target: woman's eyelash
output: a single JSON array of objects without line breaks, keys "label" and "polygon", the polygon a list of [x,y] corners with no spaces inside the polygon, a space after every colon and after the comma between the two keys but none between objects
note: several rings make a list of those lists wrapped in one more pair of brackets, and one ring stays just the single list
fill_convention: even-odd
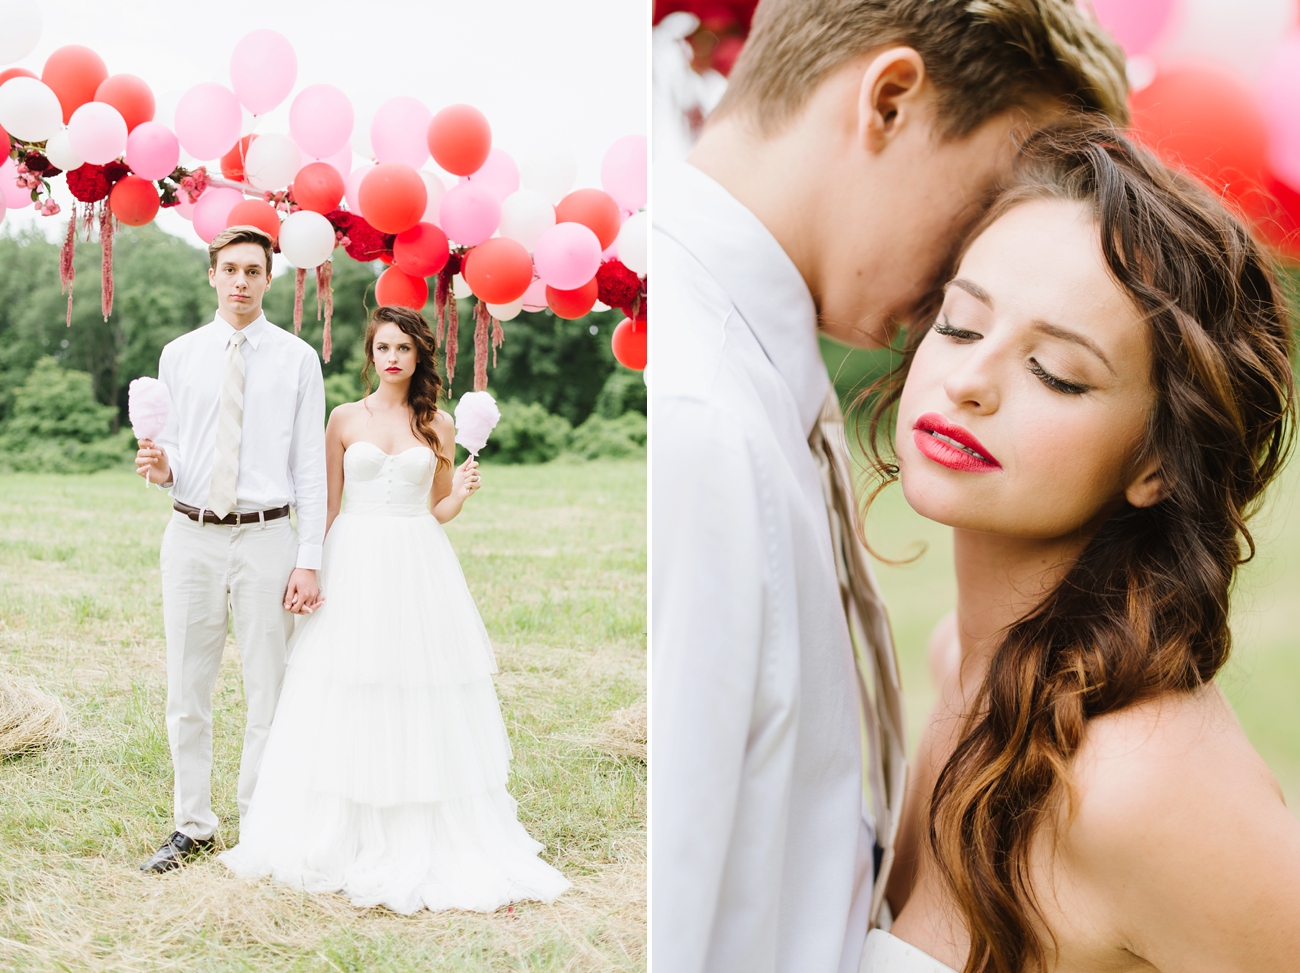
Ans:
[{"label": "woman's eyelash", "polygon": [[932,328],[936,333],[954,338],[960,340],[977,340],[983,337],[978,333],[952,327],[946,318],[937,318]]},{"label": "woman's eyelash", "polygon": [[1046,371],[1036,359],[1029,358],[1029,370],[1049,387],[1056,391],[1066,394],[1077,395],[1085,393],[1091,390],[1090,386],[1066,381],[1055,376]]}]

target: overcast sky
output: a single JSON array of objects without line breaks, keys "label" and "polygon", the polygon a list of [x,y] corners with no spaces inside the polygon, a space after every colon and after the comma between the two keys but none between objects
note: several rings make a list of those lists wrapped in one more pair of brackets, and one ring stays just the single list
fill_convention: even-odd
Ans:
[{"label": "overcast sky", "polygon": [[[38,0],[44,23],[39,47],[17,64],[38,73],[50,51],[67,44],[84,44],[102,55],[110,72],[136,74],[151,85],[158,103],[156,119],[171,127],[176,103],[192,85],[211,80],[230,87],[229,65],[232,48],[244,34],[263,27],[279,31],[293,44],[299,65],[295,92],[311,84],[330,83],[348,93],[356,113],[353,145],[359,159],[369,153],[369,123],[378,106],[398,94],[416,97],[434,112],[449,103],[468,102],[483,110],[492,125],[495,144],[517,158],[562,145],[574,151],[579,163],[577,185],[599,186],[599,165],[609,144],[628,134],[648,134],[650,0],[261,0],[248,4],[162,4],[130,0]],[[54,240],[67,219],[65,213],[53,218],[39,217],[32,208],[8,213],[4,224],[41,226]],[[290,97],[257,123],[256,131],[287,131]],[[162,212],[158,224],[201,246],[190,225],[173,213]],[[60,178],[59,203],[70,200]]]}]

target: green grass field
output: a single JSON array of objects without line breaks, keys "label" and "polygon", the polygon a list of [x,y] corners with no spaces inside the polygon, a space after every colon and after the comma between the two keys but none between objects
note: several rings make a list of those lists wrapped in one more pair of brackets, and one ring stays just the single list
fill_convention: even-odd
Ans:
[{"label": "green grass field", "polygon": [[[168,876],[144,875],[137,866],[171,830],[171,771],[164,720],[165,670],[157,548],[170,511],[168,498],[127,472],[79,476],[0,475],[0,669],[34,679],[61,698],[72,722],[71,740],[56,750],[0,762],[0,969],[29,971],[500,971],[641,970],[645,968],[645,765],[600,746],[610,715],[643,701],[645,690],[645,461],[599,461],[484,467],[484,489],[448,529],[499,655],[498,687],[516,759],[510,785],[525,825],[575,887],[551,906],[528,903],[490,915],[424,912],[412,917],[355,908],[337,896],[308,896],[268,883],[246,884],[209,858]],[[215,803],[225,843],[237,837],[235,777],[244,720],[237,648],[229,643],[215,698]]]},{"label": "green grass field", "polygon": [[[1252,524],[1259,555],[1239,571],[1232,601],[1234,638],[1233,655],[1219,679],[1251,741],[1277,775],[1293,812],[1300,816],[1300,457],[1294,458],[1266,498],[1266,504]],[[950,530],[918,516],[908,507],[897,484],[882,493],[871,508],[866,529],[870,543],[882,556],[897,560],[906,559],[925,546],[925,554],[909,565],[873,563],[888,606],[901,661],[910,739],[914,747],[935,698],[925,652],[933,625],[955,605],[956,594]]]}]

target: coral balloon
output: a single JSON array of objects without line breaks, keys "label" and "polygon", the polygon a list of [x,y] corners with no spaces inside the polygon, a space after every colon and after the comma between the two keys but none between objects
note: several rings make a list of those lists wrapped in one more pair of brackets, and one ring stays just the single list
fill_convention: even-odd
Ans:
[{"label": "coral balloon", "polygon": [[317,159],[324,159],[334,155],[349,144],[354,124],[354,112],[350,99],[339,89],[329,84],[316,84],[303,89],[294,99],[290,109],[289,122],[290,135],[307,155]]},{"label": "coral balloon", "polygon": [[614,330],[611,340],[611,344],[614,356],[624,367],[639,371],[645,369],[648,357],[648,332],[646,322],[641,321],[635,322],[625,318]]},{"label": "coral balloon", "polygon": [[337,208],[344,195],[345,186],[343,178],[334,166],[326,162],[312,162],[300,169],[294,178],[292,188],[294,202],[303,209],[313,211],[319,214],[326,214]]},{"label": "coral balloon", "polygon": [[250,144],[246,154],[244,168],[247,181],[258,190],[279,190],[289,185],[302,166],[302,155],[298,146],[286,135],[278,133],[265,133]]},{"label": "coral balloon", "polygon": [[175,113],[175,132],[183,149],[200,161],[218,159],[228,151],[238,139],[242,121],[242,115],[239,100],[228,88],[206,81],[191,88],[180,98]]},{"label": "coral balloon", "polygon": [[42,25],[42,17],[38,5],[20,0],[9,0],[0,7],[0,20],[5,28],[0,33],[0,63],[9,63],[22,59],[34,51],[39,41]]},{"label": "coral balloon", "polygon": [[1268,128],[1268,160],[1274,173],[1293,190],[1300,191],[1300,29],[1292,31],[1275,54],[1267,68],[1263,83],[1263,108]]},{"label": "coral balloon", "polygon": [[490,237],[500,223],[501,215],[501,205],[490,191],[470,183],[462,183],[447,191],[441,204],[439,224],[451,239],[465,246],[476,246]]},{"label": "coral balloon", "polygon": [[127,126],[119,112],[110,105],[97,102],[87,102],[74,111],[67,128],[70,145],[76,154],[90,163],[102,165],[115,159],[125,151],[127,140]]},{"label": "coral balloon", "polygon": [[0,87],[9,80],[16,77],[26,77],[39,80],[39,76],[33,72],[24,68],[18,67],[12,67],[0,72]]},{"label": "coral balloon", "polygon": [[65,172],[69,172],[83,165],[85,160],[76,154],[71,146],[66,129],[60,129],[47,140],[45,152],[46,158],[54,165]]},{"label": "coral balloon", "polygon": [[108,77],[97,88],[94,100],[111,105],[118,110],[127,124],[128,132],[132,131],[139,125],[153,120],[156,109],[155,98],[149,86],[141,79],[133,75],[120,74]]},{"label": "coral balloon", "polygon": [[428,108],[421,102],[414,98],[403,96],[391,99],[383,104],[376,113],[371,123],[370,136],[375,159],[380,163],[393,162],[403,163],[414,169],[419,169],[429,157],[425,136],[432,117]]},{"label": "coral balloon", "polygon": [[502,202],[500,228],[501,236],[517,240],[531,253],[540,235],[556,223],[555,209],[545,197],[532,190],[524,189],[510,195]]},{"label": "coral balloon", "polygon": [[281,251],[290,264],[299,269],[313,269],[330,258],[336,245],[335,229],[322,214],[308,210],[299,210],[288,215],[281,225],[278,240]]},{"label": "coral balloon", "polygon": [[180,148],[177,138],[166,126],[158,122],[146,121],[136,126],[128,136],[126,146],[126,161],[136,175],[148,180],[162,179],[174,171],[178,164]]},{"label": "coral balloon", "polygon": [[596,234],[602,251],[612,245],[617,237],[622,222],[618,205],[608,193],[594,189],[579,189],[565,196],[556,207],[556,223],[572,222],[585,225]]},{"label": "coral balloon", "polygon": [[42,71],[41,80],[54,91],[61,105],[65,124],[69,122],[74,112],[84,104],[94,101],[99,87],[108,77],[108,70],[102,58],[92,50],[80,45],[67,45],[54,51],[46,61]]},{"label": "coral balloon", "polygon": [[381,233],[400,233],[416,225],[424,214],[427,202],[427,192],[423,181],[414,169],[402,162],[387,162],[375,166],[362,180],[357,195],[362,216]]},{"label": "coral balloon", "polygon": [[297,76],[297,58],[292,46],[283,35],[268,29],[260,29],[247,34],[236,44],[231,58],[230,71],[233,89],[240,102],[255,115],[260,115],[279,105],[291,91]]},{"label": "coral balloon", "polygon": [[520,186],[519,170],[513,159],[505,152],[497,148],[492,148],[487,159],[481,167],[468,177],[462,177],[462,181],[473,182],[491,191],[500,202],[519,190]]},{"label": "coral balloon", "polygon": [[559,317],[572,320],[583,317],[592,310],[599,295],[599,286],[594,277],[588,284],[574,290],[563,291],[547,286],[546,293],[548,306]]},{"label": "coral balloon", "polygon": [[409,275],[423,278],[438,273],[449,260],[449,244],[445,233],[438,226],[425,222],[421,222],[396,236],[393,248],[394,263]]},{"label": "coral balloon", "polygon": [[378,304],[382,306],[404,306],[420,311],[428,301],[428,285],[422,277],[414,277],[394,266],[385,270],[376,283],[375,297]]},{"label": "coral balloon", "polygon": [[247,153],[252,141],[259,137],[255,134],[248,134],[239,139],[230,150],[221,157],[220,166],[223,177],[230,180],[243,182],[246,174],[245,168]]},{"label": "coral balloon", "polygon": [[0,123],[12,137],[29,142],[45,141],[60,130],[63,120],[62,110],[57,96],[46,84],[34,78],[19,77],[11,79],[0,86]]},{"label": "coral balloon", "polygon": [[627,136],[615,142],[607,152],[603,160],[601,170],[601,183],[605,190],[623,210],[636,211],[645,206],[647,199],[647,177],[648,145],[645,136]]},{"label": "coral balloon", "polygon": [[485,301],[494,304],[508,304],[522,297],[532,282],[533,266],[529,253],[519,242],[502,237],[485,240],[467,254],[462,271],[463,276],[476,295]]},{"label": "coral balloon", "polygon": [[573,290],[583,286],[593,278],[599,268],[602,248],[594,232],[583,224],[572,222],[559,223],[542,234],[533,251],[538,276],[550,286],[562,290]]},{"label": "coral balloon", "polygon": [[1232,73],[1206,65],[1176,67],[1158,75],[1152,83],[1131,96],[1134,135],[1171,164],[1183,166],[1204,181],[1217,194],[1224,191],[1239,200],[1259,184],[1264,171],[1267,136],[1265,122],[1251,91]]},{"label": "coral balloon", "polygon": [[109,198],[110,207],[115,217],[121,222],[131,226],[142,226],[152,221],[158,212],[160,204],[157,190],[151,182],[137,175],[126,175],[114,185]]},{"label": "coral balloon", "polygon": [[231,210],[243,200],[242,194],[238,190],[227,188],[209,187],[193,206],[192,220],[196,233],[208,244],[222,231],[227,228],[227,217]]},{"label": "coral balloon", "polygon": [[226,227],[251,225],[263,230],[270,235],[273,241],[278,238],[281,228],[279,217],[273,206],[263,200],[253,199],[245,199],[235,204],[228,212],[226,218]]},{"label": "coral balloon", "polygon": [[491,148],[491,128],[486,118],[481,112],[469,105],[459,104],[446,107],[437,113],[427,125],[427,149],[438,165],[454,175],[469,176],[481,168],[488,158]]}]

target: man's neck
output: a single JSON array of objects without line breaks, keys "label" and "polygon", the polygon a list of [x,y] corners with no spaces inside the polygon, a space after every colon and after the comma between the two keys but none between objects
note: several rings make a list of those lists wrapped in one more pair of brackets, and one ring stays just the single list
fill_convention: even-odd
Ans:
[{"label": "man's neck", "polygon": [[241,331],[258,320],[262,315],[263,311],[260,305],[255,309],[245,312],[237,312],[227,307],[219,305],[218,314],[222,319],[236,330]]}]

